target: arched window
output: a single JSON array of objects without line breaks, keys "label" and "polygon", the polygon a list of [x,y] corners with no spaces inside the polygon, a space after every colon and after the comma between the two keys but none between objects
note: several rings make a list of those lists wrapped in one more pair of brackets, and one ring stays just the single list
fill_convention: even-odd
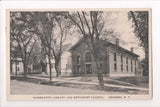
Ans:
[{"label": "arched window", "polygon": [[103,59],[101,55],[99,58],[99,64],[101,70],[102,68]]},{"label": "arched window", "polygon": [[77,64],[80,64],[80,55],[77,55]]},{"label": "arched window", "polygon": [[88,51],[85,55],[85,61],[87,62],[91,62],[91,53],[89,52]]},{"label": "arched window", "polygon": [[91,52],[86,52],[85,55],[85,60],[86,64],[85,71],[87,74],[91,74],[92,72],[91,58]]},{"label": "arched window", "polygon": [[76,66],[77,72],[78,73],[82,72],[81,71],[80,62],[80,55],[77,55],[76,61],[77,63],[77,68]]}]

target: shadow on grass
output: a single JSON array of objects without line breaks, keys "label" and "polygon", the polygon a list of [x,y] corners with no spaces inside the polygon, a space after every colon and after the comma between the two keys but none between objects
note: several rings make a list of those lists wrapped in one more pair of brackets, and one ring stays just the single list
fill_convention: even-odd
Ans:
[{"label": "shadow on grass", "polygon": [[125,77],[114,79],[117,80],[130,83],[135,85],[139,87],[149,88],[149,78],[148,77],[140,76],[139,77],[136,76],[132,77]]},{"label": "shadow on grass", "polygon": [[57,86],[67,87],[71,88],[86,89],[96,90],[101,91],[110,92],[114,94],[115,93],[120,93],[135,94],[148,94],[148,91],[142,91],[134,89],[128,89],[120,88],[112,87],[104,86],[102,87],[98,85],[88,85],[84,84],[74,83],[64,82],[66,83],[62,82],[64,83],[60,82],[61,83],[57,82],[41,82],[40,84],[46,85]]},{"label": "shadow on grass", "polygon": [[132,86],[134,85],[123,83],[113,81],[107,80],[108,81],[104,81],[104,83],[109,84],[111,84],[123,86]]},{"label": "shadow on grass", "polygon": [[14,78],[16,77],[11,77],[11,80],[15,80],[27,82],[31,82],[32,83],[45,85],[52,86],[68,87],[71,88],[86,89],[96,90],[101,91],[110,92],[114,94],[115,93],[120,93],[135,94],[139,94],[137,93],[144,94],[148,94],[148,91],[142,91],[134,89],[128,89],[120,88],[112,87],[104,86],[102,87],[97,84],[98,85],[92,85],[86,84],[88,85],[84,84],[76,83],[64,82],[56,81],[50,82],[46,80],[37,79],[29,78],[20,77]]}]

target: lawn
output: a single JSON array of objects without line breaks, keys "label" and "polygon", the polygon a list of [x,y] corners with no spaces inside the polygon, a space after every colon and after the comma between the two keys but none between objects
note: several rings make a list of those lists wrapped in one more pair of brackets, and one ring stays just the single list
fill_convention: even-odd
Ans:
[{"label": "lawn", "polygon": [[[144,76],[134,76],[132,77],[103,77],[104,83],[109,84],[118,85],[127,86],[140,87],[145,88],[149,88],[149,78]],[[71,81],[87,82],[93,82],[97,83],[99,82],[97,77],[73,77],[69,76],[65,77],[61,76],[63,77],[59,77],[57,78],[64,79]],[[38,75],[33,74],[33,76],[36,76],[44,78],[49,78],[49,75],[45,75],[37,74]],[[55,78],[57,77],[53,77],[53,79]]]},{"label": "lawn", "polygon": [[[46,86],[46,87],[49,86],[63,87],[76,89],[80,89],[84,90],[88,89],[90,90],[101,91],[103,92],[115,94],[115,93],[132,94],[146,94],[149,92],[147,91],[142,91],[134,89],[128,89],[112,87],[107,86],[101,87],[98,85],[98,81],[97,77],[72,77],[68,78],[70,77],[65,78],[59,77],[59,79],[63,79],[65,80],[66,78],[66,81],[62,82],[63,81],[54,80],[54,77],[52,82],[47,81],[50,79],[44,80],[40,79],[26,78],[21,77],[15,78],[12,77],[12,81],[13,80],[17,79],[16,80],[24,82],[24,84],[27,83],[33,83],[38,85],[39,84]],[[116,84],[118,85],[131,86],[128,84],[123,83],[123,82],[128,79],[124,78],[126,79],[119,78],[119,82],[120,81],[124,80],[123,81],[122,83],[118,82],[117,82],[110,80],[106,80],[106,78],[104,78],[104,82],[110,84],[114,84],[112,85]],[[80,83],[76,83],[66,82],[68,81],[72,81],[89,82],[93,82],[93,81],[97,83],[97,85],[89,85]]]},{"label": "lawn", "polygon": [[135,76],[133,77],[125,77],[115,78],[111,78],[115,80],[116,80],[130,83],[136,85],[138,87],[150,88],[149,87],[149,78],[145,76]]}]

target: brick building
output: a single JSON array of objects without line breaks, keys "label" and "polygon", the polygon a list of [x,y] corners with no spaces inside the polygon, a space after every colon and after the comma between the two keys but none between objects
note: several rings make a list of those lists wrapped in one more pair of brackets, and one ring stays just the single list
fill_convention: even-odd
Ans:
[{"label": "brick building", "polygon": [[[139,57],[137,54],[133,53],[133,48],[131,48],[131,51],[125,49],[120,46],[119,45],[119,39],[117,39],[115,44],[105,40],[100,40],[100,42],[98,44],[99,47],[97,48],[99,51],[100,52],[98,62],[99,66],[103,73],[104,74],[107,76],[135,76],[138,68],[137,58]],[[89,40],[90,39],[82,38],[73,46],[72,46],[70,50],[72,57],[72,75],[76,76],[87,75],[96,75],[97,73],[97,69],[95,60],[91,51],[88,44],[90,43]]]}]

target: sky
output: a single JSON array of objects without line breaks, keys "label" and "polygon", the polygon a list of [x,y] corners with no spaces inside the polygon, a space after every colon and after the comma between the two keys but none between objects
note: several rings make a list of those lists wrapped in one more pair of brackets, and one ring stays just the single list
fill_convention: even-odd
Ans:
[{"label": "sky", "polygon": [[133,24],[131,20],[128,20],[128,11],[123,11],[119,12],[117,15],[117,13],[113,13],[112,18],[114,18],[115,19],[114,24],[113,22],[110,26],[114,31],[119,33],[120,45],[121,46],[126,49],[129,50],[130,50],[131,47],[133,47],[133,52],[139,55],[141,60],[142,59],[143,59],[145,55],[144,54],[143,48],[138,45],[140,45],[140,41],[139,40],[135,35],[133,32],[134,28],[133,30],[132,24]]},{"label": "sky", "polygon": [[[140,56],[139,59],[143,59],[145,55],[144,54],[143,48],[139,46],[140,42],[138,38],[137,38],[133,32],[133,29],[132,24],[133,24],[131,20],[128,20],[128,11],[116,11],[112,12],[109,12],[109,16],[107,11],[107,13],[104,12],[103,19],[105,22],[104,30],[105,29],[113,30],[116,34],[120,35],[116,38],[119,38],[120,42],[119,45],[124,48],[128,50],[130,50],[132,46],[133,47],[133,51],[134,53],[139,55]],[[73,35],[66,41],[72,43],[73,46],[79,39],[79,33],[73,33]],[[77,32],[75,29],[73,32]]]}]

